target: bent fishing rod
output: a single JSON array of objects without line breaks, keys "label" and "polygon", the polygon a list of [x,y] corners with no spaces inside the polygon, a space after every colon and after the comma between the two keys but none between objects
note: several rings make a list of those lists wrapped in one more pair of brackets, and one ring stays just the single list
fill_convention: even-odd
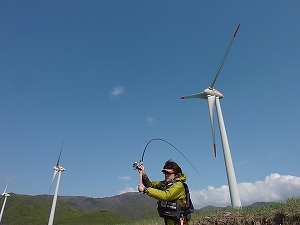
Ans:
[{"label": "bent fishing rod", "polygon": [[172,147],[184,157],[185,159],[193,168],[199,175],[200,177],[201,175],[198,171],[193,165],[184,155],[182,152],[169,142],[163,139],[159,138],[154,138],[147,142],[147,143],[143,151],[141,159],[139,162],[134,162],[133,165],[132,164],[134,170],[137,170],[142,164],[143,166],[144,157],[146,150],[149,144],[153,141],[162,141],[166,143]]}]

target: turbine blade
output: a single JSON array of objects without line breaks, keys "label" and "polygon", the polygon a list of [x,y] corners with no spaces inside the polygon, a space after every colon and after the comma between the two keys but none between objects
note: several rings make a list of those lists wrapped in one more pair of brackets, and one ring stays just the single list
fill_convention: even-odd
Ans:
[{"label": "turbine blade", "polygon": [[56,170],[54,170],[53,178],[52,179],[49,191],[48,196],[49,197],[51,189],[52,189],[53,182],[56,175],[58,171]]},{"label": "turbine blade", "polygon": [[56,170],[54,170],[54,172],[51,184],[52,185],[55,177],[58,171]]},{"label": "turbine blade", "polygon": [[210,119],[212,132],[213,145],[214,151],[214,155],[216,158],[216,144],[215,139],[214,122],[214,112],[215,100],[215,96],[208,96],[208,103]]},{"label": "turbine blade", "polygon": [[227,49],[224,55],[219,67],[215,76],[210,86],[208,87],[211,89],[215,88],[214,87],[214,85],[219,74],[225,60],[232,44],[237,33],[239,29],[240,25],[241,24],[239,24],[235,31],[233,36]]},{"label": "turbine blade", "polygon": [[7,188],[9,183],[12,179],[12,174],[11,174],[7,181],[7,184],[4,190],[3,194],[6,194]]},{"label": "turbine blade", "polygon": [[207,96],[204,92],[200,92],[202,93],[199,93],[187,96],[183,96],[180,98],[181,100],[186,99],[196,98],[205,99],[207,98]]},{"label": "turbine blade", "polygon": [[59,167],[60,156],[61,156],[62,151],[64,143],[64,142],[63,140],[62,145],[60,151],[60,152],[57,162],[56,167]]},{"label": "turbine blade", "polygon": [[4,190],[3,194],[5,194],[8,186],[8,182]]}]

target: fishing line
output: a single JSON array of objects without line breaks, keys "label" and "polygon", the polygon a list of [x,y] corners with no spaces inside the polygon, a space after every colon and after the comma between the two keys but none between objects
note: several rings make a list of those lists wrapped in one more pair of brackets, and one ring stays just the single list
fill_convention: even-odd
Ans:
[{"label": "fishing line", "polygon": [[136,162],[133,165],[133,169],[137,170],[139,166],[142,165],[143,165],[144,157],[146,150],[149,144],[153,141],[162,141],[168,144],[172,147],[184,157],[185,159],[193,168],[199,175],[200,177],[201,175],[198,171],[189,160],[185,157],[183,153],[172,144],[169,142],[163,139],[159,138],[154,138],[147,142],[147,143],[143,151],[143,153],[140,161],[138,162],[140,163]]}]

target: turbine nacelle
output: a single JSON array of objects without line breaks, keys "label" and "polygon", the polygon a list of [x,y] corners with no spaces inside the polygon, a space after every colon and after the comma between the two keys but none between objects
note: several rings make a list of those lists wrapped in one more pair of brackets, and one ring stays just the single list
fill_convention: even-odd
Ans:
[{"label": "turbine nacelle", "polygon": [[60,166],[56,166],[52,168],[57,172],[61,171],[65,171],[65,168],[64,168]]},{"label": "turbine nacelle", "polygon": [[223,98],[224,97],[222,93],[216,89],[210,88],[206,88],[208,89],[205,89],[203,93],[204,93],[208,96],[206,97],[211,96],[219,97],[219,99]]},{"label": "turbine nacelle", "polygon": [[3,192],[2,197],[10,197],[10,194],[6,193],[4,193]]},{"label": "turbine nacelle", "polygon": [[208,88],[203,91],[203,92],[190,95],[186,96],[184,96],[180,97],[181,100],[186,99],[197,98],[204,99],[208,99],[208,97],[213,96],[218,97],[220,99],[224,97],[222,93],[216,89],[210,88]]}]

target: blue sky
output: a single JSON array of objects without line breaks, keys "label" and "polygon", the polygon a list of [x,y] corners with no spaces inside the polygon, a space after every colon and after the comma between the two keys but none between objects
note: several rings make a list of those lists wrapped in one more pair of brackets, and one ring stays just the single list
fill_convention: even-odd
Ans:
[{"label": "blue sky", "polygon": [[210,85],[237,25],[242,24],[214,87],[224,94],[221,103],[242,204],[247,205],[259,200],[281,201],[288,197],[300,195],[299,149],[300,107],[296,93],[299,82],[300,60],[300,1],[83,1],[6,1],[0,1],[0,22],[1,26],[0,45],[0,112],[1,184],[4,188],[10,178],[8,192],[33,195],[48,193],[55,163],[63,140],[64,146],[60,163],[66,170],[62,175],[59,195],[79,195],[91,197],[105,197],[136,190],[139,175],[132,168],[132,162],[140,160],[145,144],[153,138],[163,138],[178,148],[200,173],[201,177],[180,154],[164,142],[154,141],[147,148],[144,160],[146,171],[152,180],[164,179],[160,171],[166,160],[171,159],[179,163],[185,173],[197,208],[207,205],[230,205],[228,187],[218,128],[216,124],[217,157],[214,159],[207,103],[203,100],[178,100],[181,96],[201,92]]}]

